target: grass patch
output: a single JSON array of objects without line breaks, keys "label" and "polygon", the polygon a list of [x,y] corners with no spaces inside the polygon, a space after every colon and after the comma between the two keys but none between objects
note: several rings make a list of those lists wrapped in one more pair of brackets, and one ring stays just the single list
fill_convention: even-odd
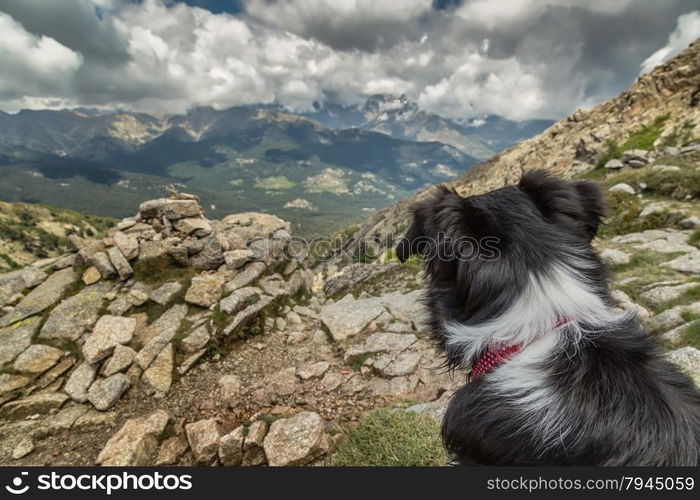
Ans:
[{"label": "grass patch", "polygon": [[629,136],[625,143],[621,147],[622,151],[633,149],[639,149],[650,150],[654,149],[654,143],[660,136],[663,131],[663,124],[670,118],[670,114],[665,114],[656,117],[652,122],[644,126],[640,129]]},{"label": "grass patch", "polygon": [[350,431],[339,447],[333,458],[334,466],[447,466],[448,456],[443,446],[440,434],[440,425],[429,416],[415,412],[386,409],[379,409],[362,418],[356,427]]},{"label": "grass patch", "polygon": [[689,238],[687,243],[696,247],[700,248],[700,229],[696,229],[693,233]]},{"label": "grass patch", "polygon": [[[654,195],[681,200],[689,196],[695,198],[700,197],[700,176],[693,166],[689,168],[682,167],[677,171],[670,171],[654,170],[652,166],[648,165],[640,169],[632,169],[613,174],[607,177],[604,184],[607,188],[619,183],[626,183],[634,186],[644,182],[647,186],[644,191],[646,195]],[[663,164],[661,159],[657,164]],[[673,164],[680,163],[674,160]]]},{"label": "grass patch", "polygon": [[677,277],[677,271],[660,266],[661,263],[668,261],[682,254],[683,253],[671,253],[669,254],[651,251],[643,251],[633,254],[629,263],[617,266],[610,266],[617,280],[633,277],[638,278],[630,283],[620,287],[633,301],[638,303],[644,301],[640,298],[643,286],[663,281],[672,280]]},{"label": "grass patch", "polygon": [[680,213],[674,213],[666,211],[652,214],[642,218],[638,216],[643,208],[643,205],[639,199],[626,193],[616,192],[608,193],[607,199],[610,216],[606,218],[599,231],[600,238],[609,238],[614,236],[647,230],[674,226],[685,217]]},{"label": "grass patch", "polygon": [[679,347],[690,346],[700,350],[700,321],[696,320],[688,325],[682,333],[682,339],[680,343],[679,342]]},{"label": "grass patch", "polygon": [[167,282],[174,281],[189,282],[196,272],[193,268],[180,266],[170,259],[165,258],[152,258],[139,260],[133,265],[134,279],[150,284],[161,284]]}]

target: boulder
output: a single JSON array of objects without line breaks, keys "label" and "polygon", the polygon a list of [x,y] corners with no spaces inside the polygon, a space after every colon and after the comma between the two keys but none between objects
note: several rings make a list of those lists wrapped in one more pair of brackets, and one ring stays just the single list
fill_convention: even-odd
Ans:
[{"label": "boulder", "polygon": [[200,238],[209,235],[212,231],[211,223],[207,219],[201,218],[184,218],[176,221],[174,224],[175,229],[187,235],[193,235]]},{"label": "boulder", "polygon": [[176,464],[180,457],[189,449],[189,445],[185,437],[181,435],[178,435],[164,440],[159,449],[155,462],[155,466],[172,465]]},{"label": "boulder", "polygon": [[622,155],[621,160],[624,163],[637,167],[645,165],[649,160],[648,154],[650,153],[646,150],[640,149],[625,150]]},{"label": "boulder", "polygon": [[345,362],[351,362],[359,358],[378,353],[399,353],[407,349],[417,341],[417,337],[413,334],[381,332],[370,335],[363,344],[353,347],[347,351],[344,358]]},{"label": "boulder", "polygon": [[181,343],[181,348],[187,353],[192,353],[204,348],[209,341],[211,336],[206,325],[201,325],[184,338]]},{"label": "boulder", "polygon": [[182,321],[187,314],[188,309],[186,304],[178,304],[173,306],[161,315],[149,328],[149,333],[150,339],[138,353],[135,359],[136,363],[143,369],[147,369],[156,356],[172,341]]},{"label": "boulder", "polygon": [[80,403],[85,403],[88,399],[88,390],[94,381],[96,376],[97,370],[96,366],[86,362],[83,362],[70,374],[63,390],[74,400]]},{"label": "boulder", "polygon": [[28,267],[16,271],[0,274],[0,307],[6,305],[9,299],[19,293],[29,288],[34,288],[48,278],[48,274],[42,270],[37,269],[33,267]]},{"label": "boulder", "polygon": [[96,252],[90,256],[89,260],[89,264],[93,266],[98,269],[102,278],[107,279],[111,279],[116,275],[116,271],[107,253],[103,252]]},{"label": "boulder", "polygon": [[219,445],[219,458],[223,466],[238,466],[242,464],[243,456],[243,447],[246,429],[242,426],[235,428],[232,432],[221,437]]},{"label": "boulder", "polygon": [[125,280],[133,275],[133,270],[131,266],[126,258],[120,249],[116,247],[112,247],[108,249],[108,255],[111,262],[118,275],[120,280]]},{"label": "boulder", "polygon": [[39,329],[41,322],[41,318],[37,317],[32,317],[12,326],[0,328],[0,367],[15,360],[15,358],[28,348],[31,344],[32,339]]},{"label": "boulder", "polygon": [[219,304],[220,310],[230,315],[238,312],[250,305],[258,301],[263,293],[258,287],[245,287],[236,290],[228,296],[222,299]]},{"label": "boulder", "polygon": [[680,369],[691,377],[697,386],[700,386],[700,350],[689,346],[672,351],[667,354],[667,359],[677,365]]},{"label": "boulder", "polygon": [[24,387],[30,383],[32,379],[29,377],[15,374],[1,373],[0,376],[0,396],[6,395]]},{"label": "boulder", "polygon": [[55,410],[61,407],[69,398],[66,394],[51,392],[43,392],[28,396],[18,400],[8,402],[0,408],[0,419],[13,420],[23,419],[36,414],[43,415],[48,414],[51,410]]},{"label": "boulder", "polygon": [[220,275],[205,275],[203,276],[197,276],[192,279],[192,283],[187,291],[185,298],[185,302],[207,308],[216,303],[220,300],[223,293],[225,281]]},{"label": "boulder", "polygon": [[303,380],[307,380],[315,378],[320,378],[327,372],[330,367],[329,362],[321,361],[300,369],[297,372],[297,376]]},{"label": "boulder", "polygon": [[172,375],[174,358],[172,344],[168,344],[156,357],[147,369],[143,372],[142,379],[149,388],[158,395],[165,395],[169,390],[172,383]]},{"label": "boulder", "polygon": [[219,446],[220,433],[216,419],[207,419],[185,425],[185,430],[190,447],[197,462],[201,464],[210,464],[217,455]]},{"label": "boulder", "polygon": [[163,198],[146,201],[139,206],[139,215],[140,219],[145,220],[153,218],[160,219],[164,217],[171,220],[176,220],[191,217],[200,217],[202,213],[201,208],[196,200],[176,200]]},{"label": "boulder", "polygon": [[227,267],[232,270],[238,269],[248,262],[254,258],[255,254],[254,252],[248,249],[237,249],[225,252],[224,252],[223,256]]},{"label": "boulder", "polygon": [[700,274],[700,250],[695,250],[695,251],[687,253],[672,260],[661,264],[662,266],[670,268],[680,272],[691,274]]},{"label": "boulder", "polygon": [[691,216],[684,219],[679,222],[679,225],[685,229],[696,229],[700,228],[700,217],[695,216]]},{"label": "boulder", "polygon": [[117,344],[112,355],[105,364],[103,370],[103,374],[106,376],[110,376],[116,373],[123,372],[130,367],[136,355],[136,351],[129,347],[119,344]]},{"label": "boulder", "polygon": [[78,293],[60,302],[51,312],[41,330],[38,338],[45,339],[55,339],[75,341],[79,340],[87,330],[93,327],[98,318],[98,314],[104,303],[105,295],[111,290],[111,285],[107,281],[86,287]]},{"label": "boulder", "polygon": [[263,443],[269,427],[265,421],[259,420],[255,420],[250,426],[244,440],[243,447],[243,456],[242,465],[249,466],[255,466],[265,464],[266,458]]},{"label": "boulder", "polygon": [[118,373],[107,378],[96,380],[90,387],[88,391],[88,400],[94,405],[96,409],[103,411],[108,409],[114,405],[122,395],[130,387],[130,381],[127,376],[121,373]]},{"label": "boulder", "polygon": [[660,306],[665,303],[676,299],[689,290],[699,285],[696,283],[688,283],[674,286],[661,286],[653,288],[641,294],[641,297],[648,301],[651,304],[656,307]]},{"label": "boulder", "polygon": [[633,187],[626,183],[618,183],[608,189],[609,192],[621,192],[633,195],[636,193]]},{"label": "boulder", "polygon": [[264,451],[270,466],[299,466],[307,464],[327,453],[330,447],[323,419],[316,412],[304,411],[292,417],[273,422],[264,440]]},{"label": "boulder", "polygon": [[38,375],[48,370],[56,364],[63,355],[61,350],[46,345],[36,344],[31,346],[16,358],[13,365],[14,370],[22,374],[33,375]]},{"label": "boulder", "polygon": [[233,279],[226,283],[225,288],[226,293],[237,289],[245,287],[252,283],[260,277],[266,269],[266,265],[261,262],[250,262],[243,267],[243,268]]},{"label": "boulder", "polygon": [[111,437],[97,457],[97,463],[106,466],[148,466],[158,447],[158,440],[167,426],[169,415],[163,410],[158,410],[149,416],[127,420],[119,431]]},{"label": "boulder", "polygon": [[183,286],[180,282],[170,282],[162,285],[152,292],[149,299],[155,302],[162,306],[170,304],[176,295],[182,290]]},{"label": "boulder", "polygon": [[90,363],[95,363],[103,359],[111,354],[116,346],[120,344],[127,344],[133,337],[136,326],[136,320],[132,318],[105,315],[98,320],[93,331],[86,339],[82,349],[85,360]]},{"label": "boulder", "polygon": [[89,266],[82,274],[81,279],[85,285],[91,285],[97,283],[101,279],[101,275],[98,269],[93,266]]},{"label": "boulder", "polygon": [[341,300],[335,303],[323,306],[319,313],[319,317],[328,330],[335,341],[343,341],[358,334],[373,320],[386,310],[377,298],[360,299],[355,299],[352,295],[348,294]]},{"label": "boulder", "polygon": [[627,253],[617,249],[606,248],[600,252],[600,256],[603,261],[606,265],[616,266],[621,265],[627,264],[631,261],[631,256]]},{"label": "boulder", "polygon": [[227,230],[232,230],[238,235],[246,241],[257,238],[266,239],[270,237],[277,231],[281,229],[291,232],[291,224],[273,215],[251,212],[228,215],[221,220],[222,227]]},{"label": "boulder", "polygon": [[56,272],[51,275],[44,281],[23,298],[21,302],[17,305],[14,311],[0,319],[0,327],[4,327],[39,313],[52,306],[57,303],[66,292],[81,277],[71,268],[67,268]]},{"label": "boulder", "polygon": [[120,231],[116,231],[112,236],[115,245],[122,253],[127,260],[132,260],[139,256],[139,243],[135,234],[126,234]]},{"label": "boulder", "polygon": [[251,322],[256,318],[258,318],[260,312],[273,302],[273,297],[266,295],[262,295],[256,302],[252,303],[237,313],[223,331],[224,335],[229,335],[241,327],[243,327]]},{"label": "boulder", "polygon": [[621,160],[617,159],[610,159],[612,160],[608,160],[604,166],[604,168],[613,170],[617,170],[623,168],[624,166],[623,162]]}]

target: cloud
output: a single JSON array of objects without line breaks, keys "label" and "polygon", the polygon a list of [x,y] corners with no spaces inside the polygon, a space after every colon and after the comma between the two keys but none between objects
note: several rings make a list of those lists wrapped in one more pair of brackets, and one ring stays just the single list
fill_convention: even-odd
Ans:
[{"label": "cloud", "polygon": [[60,96],[66,92],[77,69],[83,62],[82,56],[47,36],[37,36],[28,32],[18,23],[6,14],[0,13],[0,49],[0,67],[2,67],[2,76],[0,80],[0,99],[16,103],[39,104],[45,96]]},{"label": "cloud", "polygon": [[700,36],[700,12],[696,11],[678,16],[676,29],[669,37],[666,45],[655,52],[644,61],[641,65],[641,73],[645,73],[650,71],[655,67],[673,57],[686,48],[689,44]]},{"label": "cloud", "polygon": [[[577,107],[595,104],[621,91],[636,78],[642,61],[656,61],[679,50],[697,30],[697,13],[677,18],[694,7],[694,0],[635,0],[578,2],[573,0],[509,0],[507,9],[499,2],[476,0],[449,3],[437,10],[432,0],[239,0],[235,11],[223,12],[222,1],[102,0],[3,0],[0,48],[0,109],[13,111],[21,107],[87,106],[148,111],[182,112],[194,106],[226,106],[274,102],[295,110],[307,110],[330,96],[346,103],[358,102],[373,93],[405,93],[427,110],[463,120],[496,113],[511,119],[559,118]],[[210,10],[192,5],[219,6]]]}]

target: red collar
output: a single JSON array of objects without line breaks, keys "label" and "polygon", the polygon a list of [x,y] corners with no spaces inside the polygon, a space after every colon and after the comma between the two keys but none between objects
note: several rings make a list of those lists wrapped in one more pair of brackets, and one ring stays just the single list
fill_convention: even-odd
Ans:
[{"label": "red collar", "polygon": [[[473,362],[469,378],[470,381],[475,380],[491,371],[509,359],[514,355],[521,351],[523,346],[519,344],[515,345],[501,344],[501,345],[488,348]],[[571,320],[568,318],[559,318],[556,323],[554,329],[558,329],[568,323]]]}]

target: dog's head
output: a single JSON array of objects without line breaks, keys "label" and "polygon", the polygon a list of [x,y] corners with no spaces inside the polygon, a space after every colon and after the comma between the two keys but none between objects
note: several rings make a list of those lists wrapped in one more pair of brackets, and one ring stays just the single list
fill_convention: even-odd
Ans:
[{"label": "dog's head", "polygon": [[502,313],[526,287],[531,276],[558,263],[568,266],[578,266],[583,275],[601,273],[596,279],[604,277],[590,243],[595,236],[603,214],[603,198],[597,185],[589,182],[567,182],[541,171],[533,171],[524,175],[518,185],[511,186],[464,198],[452,189],[442,186],[429,198],[416,204],[412,210],[413,222],[395,249],[401,262],[419,254],[424,259],[429,280],[428,303],[433,322],[446,319],[460,322],[484,320]]}]

